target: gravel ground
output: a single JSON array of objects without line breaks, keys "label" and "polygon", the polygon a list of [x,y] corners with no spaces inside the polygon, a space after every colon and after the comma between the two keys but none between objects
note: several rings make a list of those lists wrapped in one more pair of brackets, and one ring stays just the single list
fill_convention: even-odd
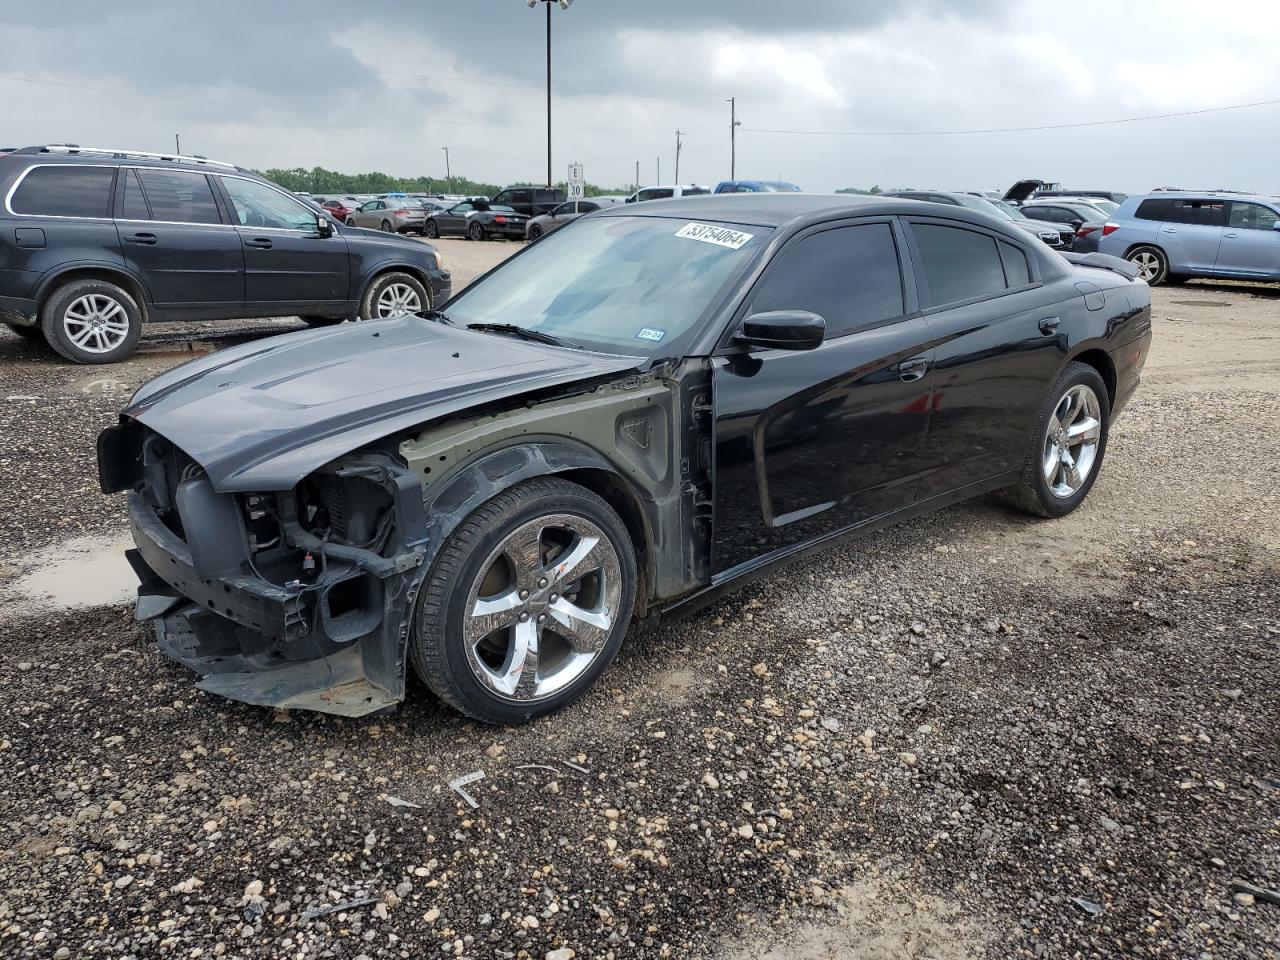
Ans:
[{"label": "gravel ground", "polygon": [[[598,688],[566,712],[514,731],[478,727],[442,707],[417,685],[397,714],[364,722],[267,711],[209,697],[157,653],[124,607],[7,614],[0,660],[0,888],[0,955],[20,957],[602,957],[747,958],[1280,957],[1280,906],[1240,890],[1280,891],[1280,512],[1273,474],[1280,459],[1280,290],[1193,283],[1156,292],[1156,340],[1143,388],[1116,426],[1100,480],[1083,508],[1064,520],[1038,523],[986,501],[962,505],[806,561],[683,622],[633,635]],[[119,533],[120,505],[95,492],[91,440],[138,380],[181,358],[170,351],[195,333],[199,350],[291,324],[209,325],[149,335],[157,350],[113,369],[70,368],[0,333],[0,510],[0,593],[27,566],[30,549],[85,533]],[[455,275],[513,251],[514,245],[442,242]],[[473,810],[447,787],[452,778],[480,769]]]}]

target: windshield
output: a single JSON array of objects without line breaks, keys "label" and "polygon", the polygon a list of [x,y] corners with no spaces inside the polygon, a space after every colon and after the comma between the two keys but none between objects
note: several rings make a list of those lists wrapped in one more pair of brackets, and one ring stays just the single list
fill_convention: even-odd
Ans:
[{"label": "windshield", "polygon": [[989,199],[989,202],[996,207],[999,211],[1010,219],[1015,220],[1023,220],[1028,218],[1017,207],[1001,199]]},{"label": "windshield", "polygon": [[461,327],[476,323],[507,323],[553,335],[575,345],[606,352],[642,355],[669,353],[672,343],[691,331],[736,269],[745,265],[771,232],[771,228],[733,224],[691,222],[682,218],[626,217],[610,216],[581,218],[548,235],[461,293],[446,307],[450,322]]}]

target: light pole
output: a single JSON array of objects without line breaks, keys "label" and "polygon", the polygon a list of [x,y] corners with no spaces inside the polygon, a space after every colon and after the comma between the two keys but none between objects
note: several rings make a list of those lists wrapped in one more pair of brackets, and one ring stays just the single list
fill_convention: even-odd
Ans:
[{"label": "light pole", "polygon": [[731,104],[731,173],[730,180],[736,179],[736,128],[741,124],[736,119],[736,98],[729,98],[728,102]]},{"label": "light pole", "polygon": [[451,192],[452,186],[451,173],[449,155],[449,148],[445,146],[441,148],[445,154],[446,162],[446,171],[447,189]]},{"label": "light pole", "polygon": [[540,1],[546,5],[546,70],[547,128],[547,188],[553,187],[552,168],[551,96],[551,3],[558,3],[562,10],[568,10],[574,0],[527,0],[528,6],[534,9]]}]

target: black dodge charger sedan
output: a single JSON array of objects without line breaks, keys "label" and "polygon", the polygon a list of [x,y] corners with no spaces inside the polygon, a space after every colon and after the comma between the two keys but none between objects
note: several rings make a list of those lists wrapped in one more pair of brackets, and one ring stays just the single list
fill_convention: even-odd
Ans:
[{"label": "black dodge charger sedan", "polygon": [[497,723],[523,722],[573,702],[607,669],[633,618],[683,611],[816,548],[995,490],[1036,516],[1059,517],[1080,505],[1100,473],[1112,421],[1136,388],[1150,342],[1150,292],[1125,263],[1098,255],[1069,259],[999,219],[963,208],[910,201],[770,194],[665,201],[602,209],[527,247],[431,314],[292,334],[223,351],[172,370],[142,387],[98,444],[102,489],[128,492],[141,617],[155,619],[160,647],[200,675],[200,687],[247,702],[359,715],[390,708],[404,697],[408,665],[442,698],[470,716]]}]

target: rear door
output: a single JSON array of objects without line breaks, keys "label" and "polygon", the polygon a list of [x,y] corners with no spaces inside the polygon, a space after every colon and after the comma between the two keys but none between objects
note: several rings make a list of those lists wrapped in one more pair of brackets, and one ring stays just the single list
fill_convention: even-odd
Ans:
[{"label": "rear door", "polygon": [[228,175],[216,177],[237,220],[235,229],[243,248],[246,305],[288,311],[337,305],[348,299],[349,259],[346,241],[336,230],[327,236],[319,232],[317,213],[287,194],[260,182]]},{"label": "rear door", "polygon": [[1195,199],[1173,198],[1167,222],[1162,225],[1156,239],[1168,253],[1170,273],[1208,273],[1214,270],[1225,230],[1226,214],[1226,202],[1219,199]]},{"label": "rear door", "polygon": [[1275,228],[1280,218],[1275,209],[1259,203],[1233,200],[1230,204],[1227,224],[1218,253],[1215,272],[1222,274],[1239,274],[1244,276],[1280,279],[1280,232]]},{"label": "rear door", "polygon": [[827,338],[815,351],[794,351],[725,345],[713,361],[715,406],[715,526],[712,567],[717,575],[767,555],[910,505],[925,448],[930,416],[930,325],[917,313],[914,295],[902,272],[900,231],[890,218],[816,227],[795,237],[777,254],[748,297],[737,323],[749,314],[771,310],[808,310],[825,317]]},{"label": "rear door", "polygon": [[116,223],[125,260],[144,277],[155,305],[163,309],[189,311],[195,315],[234,316],[244,302],[244,262],[240,240],[233,227],[224,221],[208,176],[201,172],[141,167],[121,167]]},{"label": "rear door", "polygon": [[910,249],[921,302],[937,346],[932,398],[933,414],[919,497],[923,501],[1020,467],[1026,448],[1027,432],[1064,355],[1057,328],[1069,326],[1059,303],[1063,291],[1046,287],[1039,276],[1037,258],[1002,234],[967,223],[931,218],[909,218]]}]

